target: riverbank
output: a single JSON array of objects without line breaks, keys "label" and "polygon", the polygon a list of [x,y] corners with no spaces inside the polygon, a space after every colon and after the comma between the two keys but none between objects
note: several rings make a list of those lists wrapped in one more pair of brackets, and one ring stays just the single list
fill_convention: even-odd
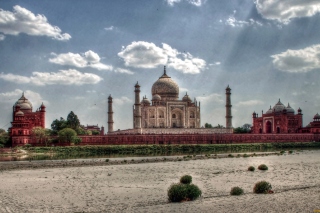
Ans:
[{"label": "riverbank", "polygon": [[[311,151],[295,152],[291,154],[245,157],[208,158],[204,160],[184,160],[178,161],[92,166],[81,166],[64,168],[24,169],[0,172],[1,186],[0,195],[1,199],[0,210],[4,212],[312,212],[320,208],[320,149]],[[203,193],[201,198],[195,201],[178,203],[168,203],[167,198],[167,190],[172,183],[178,182],[180,177],[186,174],[193,176],[193,183],[199,186]],[[265,180],[271,183],[275,194],[252,194],[253,185],[260,180]],[[238,186],[244,189],[245,194],[241,196],[230,196],[229,191],[234,186]],[[270,169],[266,171],[257,171],[251,172],[247,171],[248,166],[253,166],[257,168],[259,164],[266,164]]]}]

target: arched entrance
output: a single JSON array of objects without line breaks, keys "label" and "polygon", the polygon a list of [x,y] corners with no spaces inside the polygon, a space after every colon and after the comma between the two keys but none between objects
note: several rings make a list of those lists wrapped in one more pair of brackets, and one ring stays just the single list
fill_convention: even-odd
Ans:
[{"label": "arched entrance", "polygon": [[272,123],[269,121],[267,121],[266,124],[266,133],[272,133]]},{"label": "arched entrance", "polygon": [[171,125],[169,125],[173,128],[176,128],[183,127],[184,123],[183,113],[182,110],[178,109],[174,109],[173,111],[172,109],[171,116]]},{"label": "arched entrance", "polygon": [[277,133],[280,133],[280,127],[277,127]]}]

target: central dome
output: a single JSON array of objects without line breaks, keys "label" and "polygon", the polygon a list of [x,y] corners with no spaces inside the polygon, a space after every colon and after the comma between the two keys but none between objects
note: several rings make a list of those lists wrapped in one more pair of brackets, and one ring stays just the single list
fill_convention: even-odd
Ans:
[{"label": "central dome", "polygon": [[15,103],[14,107],[19,106],[20,106],[20,109],[23,110],[32,110],[32,105],[30,101],[26,98],[25,99],[24,93],[23,93],[20,99]]},{"label": "central dome", "polygon": [[179,96],[179,87],[177,83],[169,77],[166,73],[166,67],[164,67],[164,74],[153,84],[152,89],[152,96],[156,95],[156,94],[160,95],[162,100],[177,100]]}]

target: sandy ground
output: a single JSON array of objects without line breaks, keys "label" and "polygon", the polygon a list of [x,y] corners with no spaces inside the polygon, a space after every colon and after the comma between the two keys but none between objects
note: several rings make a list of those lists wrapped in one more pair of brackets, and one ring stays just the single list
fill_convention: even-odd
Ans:
[{"label": "sandy ground", "polygon": [[[230,158],[199,160],[153,163],[77,167],[59,168],[52,168],[4,171],[0,171],[0,212],[314,212],[320,209],[320,150],[306,151],[289,155],[240,158]],[[173,183],[178,182],[180,177],[189,173],[193,178],[193,183],[199,186],[203,193],[202,197],[195,201],[176,203],[168,203],[167,198],[167,189]],[[253,185],[260,180],[265,180],[271,183],[275,193],[258,195],[252,193]],[[244,188],[245,194],[241,196],[229,196],[230,189],[235,185]],[[269,171],[259,171],[251,172],[247,171],[248,166],[257,166],[263,163],[269,167]]]}]

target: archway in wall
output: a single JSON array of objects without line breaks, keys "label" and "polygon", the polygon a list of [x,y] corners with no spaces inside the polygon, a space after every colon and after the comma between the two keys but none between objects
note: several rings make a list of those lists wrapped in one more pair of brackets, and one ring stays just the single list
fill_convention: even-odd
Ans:
[{"label": "archway in wall", "polygon": [[260,127],[259,131],[260,135],[262,133],[262,129]]},{"label": "archway in wall", "polygon": [[170,126],[174,128],[179,128],[183,127],[184,120],[183,118],[183,114],[182,110],[178,109],[174,109],[173,111],[172,109],[171,116],[171,122]]},{"label": "archway in wall", "polygon": [[269,121],[267,121],[266,124],[266,133],[272,133],[272,123]]},{"label": "archway in wall", "polygon": [[277,133],[280,133],[280,127],[277,127]]}]

